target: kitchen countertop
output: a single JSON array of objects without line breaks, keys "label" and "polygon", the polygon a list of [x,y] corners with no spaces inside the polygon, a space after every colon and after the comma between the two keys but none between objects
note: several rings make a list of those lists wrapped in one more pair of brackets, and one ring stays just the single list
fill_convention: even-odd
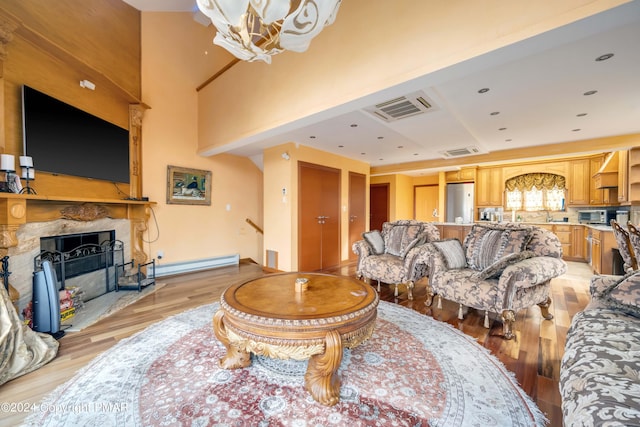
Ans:
[{"label": "kitchen countertop", "polygon": [[[517,222],[522,224],[539,225],[552,225],[556,224],[563,225],[582,225],[589,228],[601,231],[612,231],[612,227],[608,225],[590,224],[584,224],[572,222],[555,221],[549,222],[532,222],[522,221],[524,222]],[[506,224],[511,222],[509,221],[500,222],[490,221],[478,221],[471,223],[463,223],[461,224],[453,222],[433,222],[437,225],[456,226],[471,226],[475,224]]]}]

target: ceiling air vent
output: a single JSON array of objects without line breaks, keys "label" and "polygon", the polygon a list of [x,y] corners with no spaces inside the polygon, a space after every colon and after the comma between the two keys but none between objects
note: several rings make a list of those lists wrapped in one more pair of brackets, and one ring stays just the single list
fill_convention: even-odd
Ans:
[{"label": "ceiling air vent", "polygon": [[387,122],[395,121],[404,118],[427,112],[434,109],[433,104],[426,96],[423,92],[415,92],[408,95],[402,96],[365,108],[365,111]]},{"label": "ceiling air vent", "polygon": [[440,152],[444,158],[450,158],[466,156],[478,154],[484,152],[477,147],[473,146],[468,146],[470,147],[466,147],[442,151]]}]

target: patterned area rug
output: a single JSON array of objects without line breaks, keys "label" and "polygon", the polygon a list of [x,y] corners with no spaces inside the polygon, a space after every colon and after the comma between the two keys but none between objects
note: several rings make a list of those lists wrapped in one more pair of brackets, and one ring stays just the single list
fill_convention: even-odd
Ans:
[{"label": "patterned area rug", "polygon": [[26,425],[37,426],[185,426],[344,426],[520,426],[545,425],[547,420],[499,361],[471,338],[447,324],[392,303],[380,302],[375,330],[371,339],[352,350],[346,349],[339,372],[342,381],[340,402],[331,408],[317,404],[303,388],[306,362],[254,357],[251,367],[235,370],[224,370],[218,367],[218,359],[225,354],[225,349],[212,332],[211,320],[219,305],[215,303],[185,312],[158,323],[121,342],[96,358],[73,378],[56,389],[38,405],[39,411],[26,419]]}]

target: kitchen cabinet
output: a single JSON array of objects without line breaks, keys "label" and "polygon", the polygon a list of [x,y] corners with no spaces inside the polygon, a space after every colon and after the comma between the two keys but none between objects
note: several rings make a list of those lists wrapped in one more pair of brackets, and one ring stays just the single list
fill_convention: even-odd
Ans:
[{"label": "kitchen cabinet", "polygon": [[568,206],[575,205],[582,206],[590,204],[590,184],[591,180],[590,165],[590,161],[587,157],[583,159],[573,160],[569,162],[569,172],[567,181],[568,191]]},{"label": "kitchen cabinet", "polygon": [[572,225],[571,228],[572,249],[571,258],[577,261],[586,261],[586,247],[585,230],[584,226],[580,225]]},{"label": "kitchen cabinet", "polygon": [[619,203],[625,203],[629,201],[628,195],[629,187],[628,175],[629,155],[629,150],[623,150],[619,151],[618,182],[618,186],[617,190]]},{"label": "kitchen cabinet", "polygon": [[[604,202],[604,189],[598,189],[595,178],[591,178],[590,183],[590,205],[602,205]],[[605,155],[601,155],[590,159],[590,177],[593,177],[597,173],[604,162]]]},{"label": "kitchen cabinet", "polygon": [[462,243],[464,243],[464,239],[471,230],[472,226],[470,225],[455,225],[443,224],[441,231],[441,240],[448,239],[454,239],[452,238],[458,239]]},{"label": "kitchen cabinet", "polygon": [[618,247],[612,231],[604,230],[591,229],[592,238],[591,239],[591,266],[594,274],[613,274],[613,253],[612,249]]},{"label": "kitchen cabinet", "polygon": [[498,207],[503,206],[504,184],[502,169],[500,166],[495,168],[482,168],[478,169],[476,177],[476,205],[479,207]]},{"label": "kitchen cabinet", "polygon": [[445,182],[466,182],[475,181],[476,175],[475,168],[463,168],[459,170],[445,172]]},{"label": "kitchen cabinet", "polygon": [[570,225],[553,225],[553,231],[559,239],[562,246],[563,252],[563,259],[571,258],[573,253],[572,246],[573,241],[572,236],[572,230]]}]

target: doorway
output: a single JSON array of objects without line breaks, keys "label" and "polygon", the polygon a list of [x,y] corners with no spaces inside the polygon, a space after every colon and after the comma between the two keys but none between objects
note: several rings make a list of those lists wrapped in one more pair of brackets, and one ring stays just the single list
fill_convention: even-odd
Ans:
[{"label": "doorway", "polygon": [[419,221],[429,222],[438,220],[439,208],[439,187],[436,183],[432,185],[426,185],[414,186],[414,218]]},{"label": "doorway", "polygon": [[298,219],[298,271],[316,271],[339,266],[340,258],[340,170],[319,165],[299,161],[298,166],[299,188]]},{"label": "doorway", "polygon": [[383,184],[374,184],[370,185],[370,230],[382,230],[382,223],[389,221],[389,209],[390,191],[388,182]]},{"label": "doorway", "polygon": [[357,259],[357,255],[351,250],[353,243],[362,239],[362,235],[365,231],[366,226],[365,217],[366,211],[365,207],[366,197],[366,176],[355,172],[349,172],[349,260],[353,260]]}]

